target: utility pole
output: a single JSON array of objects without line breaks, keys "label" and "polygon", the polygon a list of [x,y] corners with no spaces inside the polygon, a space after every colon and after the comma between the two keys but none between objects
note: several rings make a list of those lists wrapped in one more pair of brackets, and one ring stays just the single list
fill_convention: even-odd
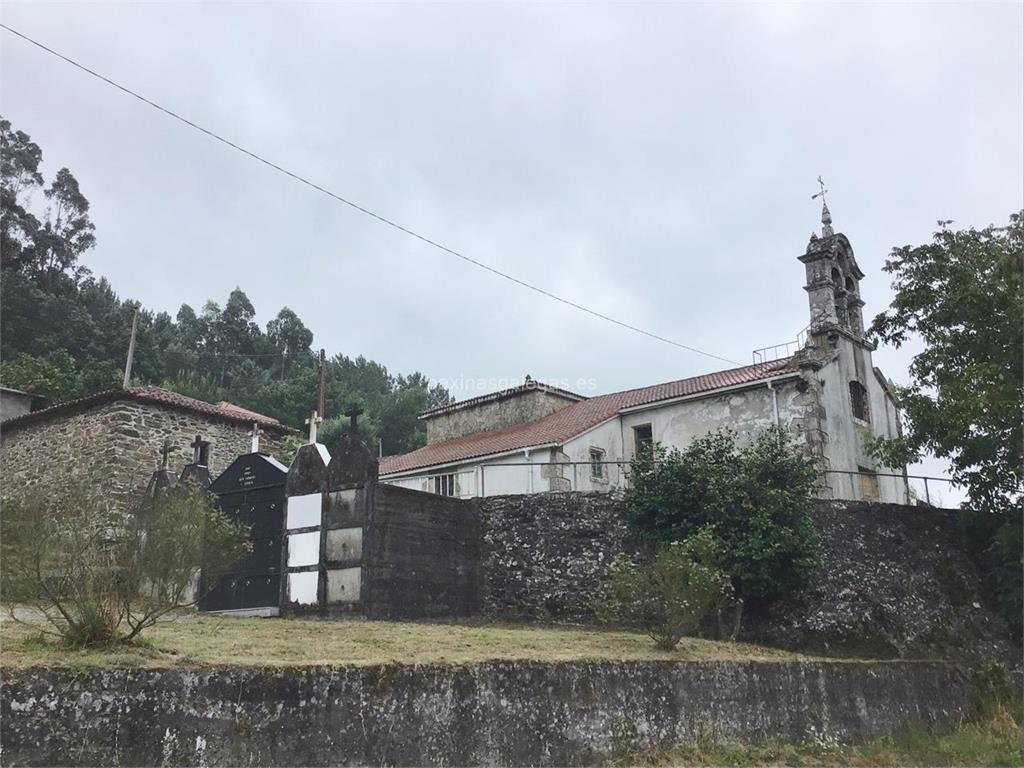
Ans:
[{"label": "utility pole", "polygon": [[123,381],[123,389],[129,388],[136,340],[136,336],[139,305],[136,305],[132,323],[130,340],[129,345]]},{"label": "utility pole", "polygon": [[325,352],[322,348],[319,352],[316,411],[321,420],[325,417]]}]

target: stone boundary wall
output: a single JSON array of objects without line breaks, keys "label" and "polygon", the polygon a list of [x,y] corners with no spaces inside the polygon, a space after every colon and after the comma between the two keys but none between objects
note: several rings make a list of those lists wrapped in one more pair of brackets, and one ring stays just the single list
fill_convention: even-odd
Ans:
[{"label": "stone boundary wall", "polygon": [[589,620],[593,616],[587,602],[616,557],[624,549],[628,528],[623,517],[622,500],[620,495],[598,492],[573,492],[569,493],[497,496],[478,499],[483,540],[482,603],[483,613],[495,617],[521,619]]},{"label": "stone boundary wall", "polygon": [[890,735],[919,724],[941,730],[955,726],[966,713],[969,686],[961,671],[939,663],[885,662],[554,662],[505,661],[463,665],[337,667],[77,670],[68,668],[4,670],[0,704],[0,737],[5,765],[296,765],[593,765],[613,753],[689,741],[700,735],[751,742],[774,739],[792,742],[831,740],[854,742]]},{"label": "stone boundary wall", "polygon": [[[955,511],[915,506],[822,500],[815,502],[811,515],[822,542],[823,565],[802,591],[763,611],[752,605],[745,612],[740,639],[823,653],[891,658],[963,658],[984,663],[1019,664],[1020,652],[1009,644],[1010,633],[997,608],[994,595],[960,541]],[[491,497],[479,500],[483,536],[482,611],[491,618],[592,621],[588,601],[617,555],[631,545],[621,496],[598,493],[568,493]]]}]

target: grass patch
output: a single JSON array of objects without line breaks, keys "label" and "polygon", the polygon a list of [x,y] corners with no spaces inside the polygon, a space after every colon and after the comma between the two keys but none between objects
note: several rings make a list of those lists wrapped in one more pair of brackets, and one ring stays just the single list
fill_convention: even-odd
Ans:
[{"label": "grass patch", "polygon": [[138,644],[80,651],[68,649],[4,615],[0,619],[0,665],[10,667],[45,665],[164,667],[168,666],[247,665],[281,666],[318,664],[441,663],[463,663],[502,659],[524,659],[548,661],[591,660],[794,660],[812,657],[754,645],[685,638],[673,652],[658,651],[646,635],[600,628],[497,624],[445,624],[380,622],[355,619],[340,620],[236,618],[189,613],[177,615],[149,629]]},{"label": "grass patch", "polygon": [[804,744],[796,745],[773,742],[755,745],[720,742],[706,738],[668,749],[654,749],[620,756],[611,763],[618,766],[856,766],[1023,766],[1021,714],[1007,706],[997,706],[981,720],[966,724],[949,734],[934,734],[922,728],[913,729],[900,735],[857,745]]}]

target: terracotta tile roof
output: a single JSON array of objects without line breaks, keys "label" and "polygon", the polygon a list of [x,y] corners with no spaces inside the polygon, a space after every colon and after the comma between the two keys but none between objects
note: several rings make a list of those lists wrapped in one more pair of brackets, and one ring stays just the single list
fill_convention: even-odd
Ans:
[{"label": "terracotta tile roof", "polygon": [[84,397],[64,402],[7,420],[2,425],[4,431],[47,419],[79,412],[104,403],[126,399],[156,404],[197,413],[224,420],[244,423],[259,422],[262,427],[282,433],[295,431],[273,418],[246,410],[228,403],[226,407],[205,402],[154,386],[138,386],[125,389],[117,388],[107,390]]},{"label": "terracotta tile roof", "polygon": [[217,408],[237,414],[251,420],[259,421],[262,423],[280,423],[277,419],[267,416],[258,413],[227,401],[221,401],[216,404]]},{"label": "terracotta tile roof", "polygon": [[543,445],[559,445],[626,409],[675,398],[712,392],[728,387],[750,383],[797,371],[790,358],[731,369],[656,385],[593,397],[571,404],[535,422],[460,437],[428,445],[413,452],[381,459],[379,472],[381,476]]}]

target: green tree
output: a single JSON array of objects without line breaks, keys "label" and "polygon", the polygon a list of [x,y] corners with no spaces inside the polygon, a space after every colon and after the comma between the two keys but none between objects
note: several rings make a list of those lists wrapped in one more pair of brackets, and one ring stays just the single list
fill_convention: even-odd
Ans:
[{"label": "green tree", "polygon": [[[928,452],[951,462],[953,479],[967,489],[970,506],[975,513],[1003,518],[1002,531],[985,545],[1002,559],[997,581],[1007,617],[1019,628],[1022,608],[1021,505],[1024,500],[1024,434],[1020,412],[1024,401],[1024,290],[1024,212],[1011,215],[1007,226],[953,230],[943,221],[930,244],[893,248],[884,268],[893,278],[894,299],[890,308],[876,317],[870,329],[875,338],[898,348],[912,338],[922,341],[925,349],[914,357],[910,367],[910,384],[897,390],[904,421],[903,437],[875,442],[874,453],[891,467],[913,462]],[[988,520],[978,519],[979,531],[1000,530]]]},{"label": "green tree", "polygon": [[306,327],[296,313],[286,306],[279,311],[277,316],[267,324],[267,337],[272,348],[280,354],[279,375],[281,379],[286,378],[296,366],[311,359],[310,347],[313,341],[313,334]]},{"label": "green tree", "polygon": [[778,598],[802,586],[813,569],[820,564],[820,544],[810,516],[810,500],[817,483],[817,468],[781,429],[774,426],[741,443],[734,432],[725,429],[696,439],[682,451],[658,446],[637,455],[631,463],[626,500],[627,515],[642,537],[664,543],[684,540],[709,526],[723,546],[722,561],[741,600],[767,601]]},{"label": "green tree", "polygon": [[721,610],[733,600],[733,589],[728,576],[721,567],[722,547],[710,529],[704,528],[684,541],[664,545],[651,557],[636,563],[626,556],[620,556],[613,565],[608,578],[591,603],[599,620],[636,628],[648,634],[661,650],[673,650],[683,637],[694,633],[706,617]]}]

